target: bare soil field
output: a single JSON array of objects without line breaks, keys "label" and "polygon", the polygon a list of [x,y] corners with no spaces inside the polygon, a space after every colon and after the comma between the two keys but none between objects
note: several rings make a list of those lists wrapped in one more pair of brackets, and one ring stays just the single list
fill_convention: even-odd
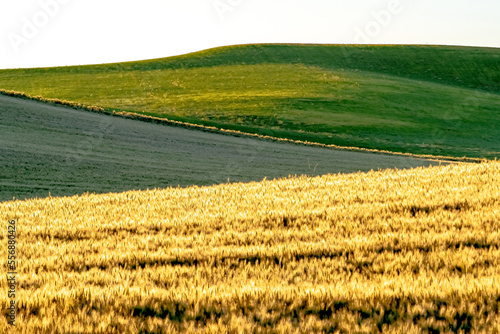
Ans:
[{"label": "bare soil field", "polygon": [[0,201],[50,196],[70,196],[87,192],[103,193],[196,185],[203,186],[231,182],[246,182],[285,177],[292,175],[322,175],[332,173],[345,173],[392,168],[402,169],[440,164],[440,162],[405,156],[345,151],[223,135],[120,118],[14,98],[0,95]]}]

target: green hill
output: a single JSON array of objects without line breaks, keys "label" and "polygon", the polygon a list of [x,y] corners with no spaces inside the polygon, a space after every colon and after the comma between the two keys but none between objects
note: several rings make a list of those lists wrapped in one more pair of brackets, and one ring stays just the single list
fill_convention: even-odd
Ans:
[{"label": "green hill", "polygon": [[176,57],[126,63],[50,68],[7,70],[0,71],[0,88],[48,98],[54,98],[103,107],[110,110],[120,110],[217,127],[292,139],[411,153],[492,158],[500,156],[500,48],[423,46],[353,46],[331,45],[243,45],[218,48]]}]

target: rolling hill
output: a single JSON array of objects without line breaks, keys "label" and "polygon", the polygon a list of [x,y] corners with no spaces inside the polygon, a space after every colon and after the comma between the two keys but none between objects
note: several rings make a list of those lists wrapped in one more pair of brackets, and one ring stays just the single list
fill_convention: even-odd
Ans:
[{"label": "rolling hill", "polygon": [[408,153],[483,158],[500,158],[500,49],[492,48],[437,46],[355,46],[333,45],[243,45],[217,48],[181,56],[126,63],[50,68],[0,70],[0,89],[18,91],[33,96],[70,101],[111,110],[124,111],[214,127],[304,141]]}]

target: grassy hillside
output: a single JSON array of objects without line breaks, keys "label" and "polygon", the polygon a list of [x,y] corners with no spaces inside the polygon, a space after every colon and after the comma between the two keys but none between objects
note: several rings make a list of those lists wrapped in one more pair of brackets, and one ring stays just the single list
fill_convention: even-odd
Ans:
[{"label": "grassy hillside", "polygon": [[[366,333],[475,332],[498,333],[500,321],[500,163],[466,164],[400,171],[395,170],[309,178],[305,177],[250,183],[101,195],[93,195],[0,203],[0,221],[17,220],[17,239],[19,251],[17,329],[24,332],[133,333],[183,332],[212,333],[260,332],[293,333],[317,332]],[[0,281],[0,303],[7,306],[7,282]],[[6,267],[6,247],[0,247],[0,266]],[[6,332],[6,319],[0,319],[0,331]],[[7,233],[1,233],[2,244],[6,245]]]},{"label": "grassy hillside", "polygon": [[0,71],[0,89],[14,90],[36,95],[103,107],[110,110],[121,110],[234,130],[323,143],[412,153],[493,158],[500,156],[500,49],[491,48],[419,46],[349,46],[327,45],[247,45],[219,48],[176,57],[128,63],[56,68],[9,70]]}]

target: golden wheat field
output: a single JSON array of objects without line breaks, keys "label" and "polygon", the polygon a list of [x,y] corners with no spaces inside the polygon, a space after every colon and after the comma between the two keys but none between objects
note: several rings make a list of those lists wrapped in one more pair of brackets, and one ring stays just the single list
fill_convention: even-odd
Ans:
[{"label": "golden wheat field", "polygon": [[[305,176],[256,183],[170,189],[5,202],[0,204],[0,218],[6,227],[8,220],[17,219],[18,266],[16,331],[26,333],[310,333],[416,333],[427,332],[500,333],[500,163],[494,161],[478,164],[460,164],[400,171],[390,170],[310,178]],[[7,231],[3,228],[0,264],[5,268],[7,259]],[[2,279],[0,297],[3,306],[9,303],[7,281]],[[0,332],[13,331],[7,323],[8,311],[3,308]]]}]

